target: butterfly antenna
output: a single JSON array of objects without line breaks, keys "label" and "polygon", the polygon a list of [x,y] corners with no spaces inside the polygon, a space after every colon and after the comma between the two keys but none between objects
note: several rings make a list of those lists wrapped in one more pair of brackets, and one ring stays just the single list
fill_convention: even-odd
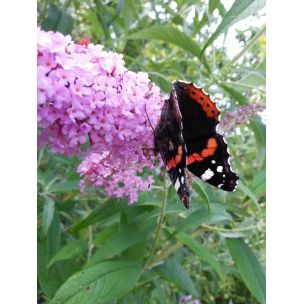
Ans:
[{"label": "butterfly antenna", "polygon": [[146,105],[145,103],[145,112],[149,123],[151,128],[152,128],[153,132],[155,132],[155,130],[153,126],[152,125],[147,112]]}]

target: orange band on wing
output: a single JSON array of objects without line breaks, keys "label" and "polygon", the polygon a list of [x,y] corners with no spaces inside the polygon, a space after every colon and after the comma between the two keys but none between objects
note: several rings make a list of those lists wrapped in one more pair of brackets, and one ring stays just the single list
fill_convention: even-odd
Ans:
[{"label": "orange band on wing", "polygon": [[221,113],[215,104],[208,95],[204,93],[202,89],[196,88],[193,84],[189,84],[188,87],[188,93],[191,98],[201,105],[201,106],[203,110],[206,114],[208,118],[217,118],[217,116]]},{"label": "orange band on wing", "polygon": [[183,150],[182,145],[179,145],[178,148],[176,156],[170,159],[167,163],[167,170],[171,170],[169,169],[174,168],[181,162],[182,158]]},{"label": "orange band on wing", "polygon": [[167,163],[167,170],[171,170],[169,169],[174,168],[176,167],[176,163],[174,158],[170,159]]},{"label": "orange band on wing", "polygon": [[196,153],[194,153],[188,156],[187,159],[187,164],[189,165],[197,161],[199,162],[204,160],[204,158],[212,156],[215,152],[218,146],[217,142],[215,138],[210,138],[207,143],[207,148],[201,150],[200,154]]}]

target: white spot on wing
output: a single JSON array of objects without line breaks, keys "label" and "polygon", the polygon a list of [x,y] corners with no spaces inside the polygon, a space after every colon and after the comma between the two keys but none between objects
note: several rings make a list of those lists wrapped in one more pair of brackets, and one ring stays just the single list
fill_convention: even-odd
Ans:
[{"label": "white spot on wing", "polygon": [[210,161],[214,164],[217,162],[214,160]]},{"label": "white spot on wing", "polygon": [[202,179],[205,180],[205,181],[211,179],[214,174],[214,172],[208,168],[201,176]]},{"label": "white spot on wing", "polygon": [[225,184],[220,184],[216,187],[220,188]]},{"label": "white spot on wing", "polygon": [[182,176],[181,179],[181,183],[184,184],[184,176]]},{"label": "white spot on wing", "polygon": [[223,170],[223,166],[218,166],[216,170],[218,171],[216,172],[222,172]]},{"label": "white spot on wing", "polygon": [[176,191],[178,191],[180,187],[180,183],[178,179],[177,179],[174,185]]}]

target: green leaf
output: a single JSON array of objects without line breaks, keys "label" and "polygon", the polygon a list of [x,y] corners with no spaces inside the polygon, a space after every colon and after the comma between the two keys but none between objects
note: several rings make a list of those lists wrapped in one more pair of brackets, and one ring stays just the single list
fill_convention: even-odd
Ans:
[{"label": "green leaf", "polygon": [[99,249],[96,252],[88,263],[87,265],[91,265],[107,258],[111,257],[120,253],[124,250],[145,239],[150,232],[152,231],[155,226],[156,219],[154,218],[147,221],[141,221],[132,222],[126,226]]},{"label": "green leaf", "polygon": [[161,73],[157,72],[149,71],[148,73],[151,80],[157,84],[164,92],[169,93],[171,89],[172,85],[172,82],[168,80],[166,76]]},{"label": "green leaf", "polygon": [[48,191],[51,192],[67,192],[73,190],[78,190],[79,192],[79,180],[75,181],[70,181],[58,183],[54,183],[49,187]]},{"label": "green leaf", "polygon": [[257,199],[254,193],[241,181],[239,181],[238,184],[238,189],[242,191],[245,195],[249,197],[255,205],[259,213],[259,217],[261,217],[261,209]]},{"label": "green leaf", "polygon": [[192,229],[200,225],[205,223],[212,224],[222,223],[224,222],[231,221],[232,219],[231,215],[227,212],[224,205],[215,203],[211,203],[213,204],[210,204],[210,215],[209,213],[208,206],[204,206],[190,214],[190,215],[179,223],[176,227],[175,235],[176,234],[180,232],[185,231]]},{"label": "green leaf", "polygon": [[66,12],[62,10],[55,5],[51,3],[49,9],[47,18],[42,22],[41,26],[43,30],[48,31],[56,31],[60,32],[65,35],[70,34],[73,28],[73,20],[71,16]]},{"label": "green leaf", "polygon": [[179,233],[176,237],[179,241],[185,245],[191,250],[200,258],[204,261],[206,261],[217,273],[220,277],[222,279],[226,278],[225,277],[224,271],[221,265],[205,247],[200,244],[200,243],[193,239],[188,235],[184,233]]},{"label": "green leaf", "polygon": [[37,268],[38,280],[40,288],[42,289],[47,298],[52,298],[55,293],[62,284],[62,279],[58,270],[56,267],[47,268],[48,260],[48,246],[46,238],[38,241],[37,246]]},{"label": "green leaf", "polygon": [[61,248],[51,260],[48,265],[48,267],[49,267],[56,262],[73,258],[74,257],[78,257],[84,252],[87,250],[87,243],[85,240],[77,239],[70,242],[65,246]]},{"label": "green leaf", "polygon": [[209,13],[212,14],[217,7],[219,11],[219,13],[222,17],[223,16],[226,14],[226,10],[224,6],[221,2],[220,0],[210,0],[209,5]]},{"label": "green leaf", "polygon": [[237,22],[249,16],[254,14],[258,11],[265,6],[265,0],[236,0],[233,4],[230,9],[225,15],[216,30],[207,41],[204,46],[202,52],[221,34],[227,31],[230,26],[231,26]]},{"label": "green leaf", "polygon": [[204,188],[201,183],[196,181],[197,180],[193,180],[192,185],[192,187],[195,191],[205,203],[206,202],[209,206],[210,202],[209,198]]},{"label": "green leaf", "polygon": [[239,102],[240,105],[247,105],[248,103],[248,99],[241,93],[234,89],[229,86],[223,84],[219,84],[220,87],[225,91],[232,97],[231,102],[236,105],[236,102]]},{"label": "green leaf", "polygon": [[166,295],[164,290],[159,281],[161,280],[154,279],[153,281],[153,285],[154,285],[156,289],[158,294],[159,304],[166,304],[165,298],[166,300]]},{"label": "green leaf", "polygon": [[267,171],[263,170],[259,172],[258,172],[255,176],[252,182],[251,187],[253,193],[257,196],[265,193],[266,189],[266,172]]},{"label": "green leaf", "polygon": [[116,200],[109,199],[100,206],[96,208],[84,219],[75,224],[71,227],[71,230],[76,231],[87,227],[102,221],[108,218],[113,215],[118,214],[123,211],[128,207],[125,201],[120,202],[114,201]]},{"label": "green leaf", "polygon": [[266,303],[266,289],[265,274],[257,258],[248,245],[244,243],[242,239],[226,239],[226,242],[231,254],[234,261],[236,265],[241,277],[245,284],[257,300],[262,304]]},{"label": "green leaf", "polygon": [[43,212],[42,217],[42,235],[45,237],[51,225],[53,219],[55,207],[55,204],[52,198],[48,196],[47,196],[44,202]]},{"label": "green leaf", "polygon": [[141,269],[139,265],[131,262],[123,261],[104,261],[77,273],[68,279],[60,288],[55,295],[49,304],[77,304],[81,303],[92,304],[98,304],[116,300],[120,298],[132,290],[137,282],[140,275]]},{"label": "green leaf", "polygon": [[127,37],[127,39],[151,39],[163,41],[171,43],[189,52],[200,59],[205,66],[208,71],[210,71],[210,69],[204,56],[201,52],[200,46],[186,34],[171,26],[165,25],[156,25],[151,27],[146,28]]},{"label": "green leaf", "polygon": [[188,36],[174,27],[165,25],[156,25],[151,27],[146,28],[127,37],[127,39],[150,39],[159,40],[171,43],[182,48],[183,49],[188,51],[196,57],[200,58],[200,49],[199,45]]},{"label": "green leaf", "polygon": [[250,126],[251,128],[254,132],[258,147],[261,148],[265,149],[266,147],[266,127],[259,119],[255,119],[250,122]]},{"label": "green leaf", "polygon": [[199,294],[193,282],[187,273],[179,262],[174,258],[169,258],[171,259],[166,260],[164,264],[161,265],[154,268],[159,275],[164,279],[172,283],[179,289],[195,296],[198,296]]}]

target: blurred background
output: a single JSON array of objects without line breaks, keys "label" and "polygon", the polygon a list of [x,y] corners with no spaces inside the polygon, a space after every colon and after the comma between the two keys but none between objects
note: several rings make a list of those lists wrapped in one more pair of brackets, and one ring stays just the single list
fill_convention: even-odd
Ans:
[{"label": "blurred background", "polygon": [[[155,182],[149,192],[141,194],[139,201],[129,208],[124,200],[117,201],[107,197],[101,191],[90,189],[80,194],[78,185],[79,179],[76,169],[81,160],[50,153],[46,146],[38,151],[38,303],[179,303],[183,295],[189,295],[203,303],[265,303],[265,198],[265,149],[266,143],[265,128],[266,118],[264,112],[260,112],[246,124],[238,125],[227,137],[233,167],[240,178],[238,190],[232,194],[216,191],[210,186],[194,180],[192,194],[192,208],[188,212],[180,203],[173,188],[167,183],[168,191],[167,204],[159,232],[158,227],[164,192],[163,178],[157,168],[153,173]],[[106,51],[112,50],[122,54],[129,70],[146,72],[161,89],[164,96],[169,93],[172,81],[179,79],[193,82],[206,90],[221,109],[222,117],[241,106],[257,103],[265,104],[265,46],[265,1],[230,1],[225,0],[187,1],[79,1],[75,0],[59,1],[38,1],[38,24],[42,29],[56,31],[71,35],[74,41],[102,44]],[[80,291],[68,300],[56,292],[63,285],[69,293],[74,294],[68,279],[83,270],[109,261],[118,263],[122,258],[141,265],[133,285],[121,292],[117,282],[108,290],[100,287],[99,282],[94,290],[95,302],[80,300],[85,290]],[[136,270],[118,274],[127,280]],[[156,238],[155,255],[152,249]]]}]

